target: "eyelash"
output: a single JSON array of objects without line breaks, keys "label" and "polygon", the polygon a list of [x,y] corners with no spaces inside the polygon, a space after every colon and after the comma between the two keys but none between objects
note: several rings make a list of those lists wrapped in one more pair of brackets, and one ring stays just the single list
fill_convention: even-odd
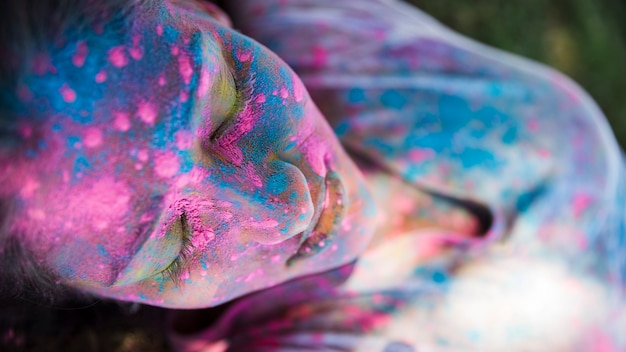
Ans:
[{"label": "eyelash", "polygon": [[235,86],[236,100],[235,104],[229,113],[229,115],[211,135],[211,140],[214,142],[218,140],[228,129],[231,126],[236,122],[237,117],[236,115],[240,112],[251,102],[254,89],[254,83],[255,79],[252,72],[250,72],[249,64],[242,64],[241,70],[232,69],[230,73],[233,79]]},{"label": "eyelash", "polygon": [[181,228],[181,250],[177,257],[164,269],[159,273],[163,278],[168,279],[175,283],[178,286],[181,282],[180,277],[183,271],[186,267],[192,255],[192,245],[190,237],[189,225],[186,218],[185,214],[182,214],[178,220]]}]

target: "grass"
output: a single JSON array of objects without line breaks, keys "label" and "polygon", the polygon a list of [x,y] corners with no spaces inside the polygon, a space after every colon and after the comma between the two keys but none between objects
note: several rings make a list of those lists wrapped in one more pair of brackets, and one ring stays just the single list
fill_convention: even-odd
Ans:
[{"label": "grass", "polygon": [[571,77],[584,87],[598,103],[607,116],[622,147],[626,146],[626,73],[624,68],[626,61],[626,0],[475,0],[469,1],[447,0],[407,0],[455,30],[484,43],[543,62],[558,69]]}]

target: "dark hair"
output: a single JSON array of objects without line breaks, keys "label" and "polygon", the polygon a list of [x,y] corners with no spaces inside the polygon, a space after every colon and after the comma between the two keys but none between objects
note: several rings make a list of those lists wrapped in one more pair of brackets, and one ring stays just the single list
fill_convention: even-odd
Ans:
[{"label": "dark hair", "polygon": [[[20,80],[28,73],[38,53],[51,53],[56,48],[74,44],[89,32],[101,30],[106,25],[108,30],[112,25],[121,35],[130,28],[134,13],[138,7],[155,3],[145,0],[6,0],[0,2],[0,156],[15,155],[15,151],[34,141],[21,140],[17,127],[21,121],[35,119],[27,113],[19,97]],[[40,264],[23,244],[23,234],[12,230],[9,223],[14,213],[15,203],[14,196],[3,194],[0,199],[0,297],[21,297],[52,302],[67,295],[71,290],[63,286],[59,279],[52,271]],[[0,175],[1,182],[5,175]]]}]

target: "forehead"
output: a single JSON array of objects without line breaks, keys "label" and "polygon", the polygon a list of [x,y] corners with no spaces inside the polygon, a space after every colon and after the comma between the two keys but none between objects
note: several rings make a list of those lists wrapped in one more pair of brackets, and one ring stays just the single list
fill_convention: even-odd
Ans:
[{"label": "forehead", "polygon": [[19,84],[18,93],[26,114],[31,118],[47,120],[58,116],[63,119],[67,117],[81,123],[106,120],[112,118],[115,111],[133,108],[139,110],[139,115],[148,122],[154,119],[158,105],[171,110],[164,113],[173,114],[186,110],[191,102],[190,96],[197,85],[199,68],[204,65],[210,71],[215,71],[220,64],[221,48],[220,31],[209,18],[197,12],[178,7],[170,3],[165,3],[157,9],[143,13],[129,20],[129,27],[121,30],[118,22],[113,21],[98,28],[89,28],[83,31],[77,40],[69,40],[62,45],[35,55],[31,66]]}]

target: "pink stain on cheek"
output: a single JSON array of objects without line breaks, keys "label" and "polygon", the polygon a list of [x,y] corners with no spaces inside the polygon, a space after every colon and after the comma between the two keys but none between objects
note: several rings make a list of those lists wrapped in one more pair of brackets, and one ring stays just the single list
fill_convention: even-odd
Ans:
[{"label": "pink stain on cheek", "polygon": [[60,93],[62,97],[65,102],[70,103],[74,102],[76,99],[76,94],[74,90],[70,88],[67,84],[64,84],[59,90]]},{"label": "pink stain on cheek", "polygon": [[156,155],[154,159],[154,163],[155,171],[157,175],[163,178],[169,178],[177,174],[179,170],[180,166],[178,157],[172,151],[168,151],[163,153]]},{"label": "pink stain on cheek", "polygon": [[82,41],[77,44],[77,48],[75,53],[72,57],[72,62],[75,66],[80,68],[84,65],[88,52],[88,48],[85,42]]},{"label": "pink stain on cheek", "polygon": [[94,148],[99,146],[102,144],[103,138],[101,130],[98,128],[93,127],[87,129],[83,139],[84,143],[87,148]]},{"label": "pink stain on cheek", "polygon": [[138,107],[137,114],[142,121],[149,125],[153,125],[155,123],[157,115],[157,111],[155,107],[152,103],[148,102],[141,102]]},{"label": "pink stain on cheek", "polygon": [[125,132],[129,130],[131,126],[128,114],[124,112],[116,112],[115,114],[114,112],[114,117],[113,124],[115,129],[122,132]]},{"label": "pink stain on cheek", "polygon": [[108,53],[109,62],[114,66],[120,68],[126,66],[128,63],[128,59],[124,51],[124,47],[122,46],[118,46],[109,50]]},{"label": "pink stain on cheek", "polygon": [[192,134],[188,131],[182,130],[175,132],[175,137],[177,148],[180,150],[185,150],[191,148],[192,144]]}]

